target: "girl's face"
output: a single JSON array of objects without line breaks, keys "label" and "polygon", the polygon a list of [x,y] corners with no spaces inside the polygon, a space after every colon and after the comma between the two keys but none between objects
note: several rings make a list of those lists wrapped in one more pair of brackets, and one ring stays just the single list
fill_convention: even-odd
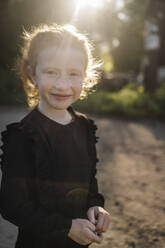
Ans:
[{"label": "girl's face", "polygon": [[82,88],[82,83],[84,78],[85,62],[85,56],[83,52],[77,49],[72,47],[68,48],[60,49],[56,47],[48,47],[41,51],[38,57],[36,67],[35,80],[38,85],[38,89],[40,97],[40,104],[48,111],[52,111],[56,109],[61,110],[67,109],[70,105],[76,101],[80,96]]}]

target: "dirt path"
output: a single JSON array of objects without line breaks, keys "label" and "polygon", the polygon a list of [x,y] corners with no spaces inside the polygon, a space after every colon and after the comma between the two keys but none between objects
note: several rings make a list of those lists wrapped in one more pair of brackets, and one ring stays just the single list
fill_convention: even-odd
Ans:
[{"label": "dirt path", "polygon": [[[106,207],[111,213],[111,225],[108,232],[105,235],[104,243],[99,247],[126,248],[165,248],[165,161],[165,125],[158,122],[144,122],[123,121],[115,119],[96,119],[99,128],[98,133],[100,137],[98,145],[98,153],[100,157],[98,178],[100,183],[100,190],[106,195]],[[91,247],[97,247],[95,244]]]},{"label": "dirt path", "polygon": [[[105,195],[106,201],[105,207],[111,214],[111,224],[108,231],[104,236],[104,242],[99,246],[94,244],[89,247],[94,248],[98,247],[103,248],[165,248],[165,158],[165,124],[154,121],[142,121],[138,122],[130,121],[124,121],[113,118],[111,119],[93,117],[98,127],[97,135],[100,137],[97,147],[99,160],[98,167],[98,176],[100,190]],[[13,248],[17,232],[17,228],[0,218],[0,248]],[[24,115],[26,111],[22,109],[9,109],[0,109],[0,113],[2,120],[0,127],[1,131],[7,123],[17,120],[20,116]]]}]

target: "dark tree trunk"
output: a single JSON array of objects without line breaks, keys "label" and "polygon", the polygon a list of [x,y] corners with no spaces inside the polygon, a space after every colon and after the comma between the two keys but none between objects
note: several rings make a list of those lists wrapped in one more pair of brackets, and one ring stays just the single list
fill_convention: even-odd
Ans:
[{"label": "dark tree trunk", "polygon": [[164,55],[164,45],[165,39],[163,27],[164,27],[165,17],[165,1],[163,0],[150,0],[149,5],[147,11],[145,26],[145,54],[143,62],[143,74],[145,91],[152,92],[158,87],[159,71],[159,67],[161,64],[163,59],[162,58],[162,52]]}]

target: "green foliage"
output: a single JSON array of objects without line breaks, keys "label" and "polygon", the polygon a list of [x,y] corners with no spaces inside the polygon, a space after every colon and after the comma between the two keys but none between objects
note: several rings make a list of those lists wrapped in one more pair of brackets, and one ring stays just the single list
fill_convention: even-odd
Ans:
[{"label": "green foliage", "polygon": [[134,83],[130,83],[124,87],[124,88],[117,92],[109,92],[111,93],[100,91],[89,95],[88,99],[81,101],[79,101],[74,104],[75,108],[80,111],[87,112],[95,114],[104,114],[127,117],[140,118],[154,118],[165,119],[164,113],[165,105],[165,83],[161,85],[161,87],[153,94],[146,93],[143,86],[139,86]]},{"label": "green foliage", "polygon": [[165,112],[165,82],[163,83],[162,83],[161,87],[156,90],[154,94],[156,103],[159,107],[159,110],[158,110],[161,116],[163,116]]},{"label": "green foliage", "polygon": [[105,73],[109,73],[109,72],[113,71],[114,67],[114,64],[113,59],[110,53],[108,52],[109,53],[104,53],[102,56],[102,61],[103,59],[104,63],[103,69]]},{"label": "green foliage", "polygon": [[3,69],[4,68],[0,68],[0,77],[1,81],[0,86],[0,105],[21,105],[25,104],[25,96],[23,93],[23,91],[20,80],[18,80],[14,73]]}]

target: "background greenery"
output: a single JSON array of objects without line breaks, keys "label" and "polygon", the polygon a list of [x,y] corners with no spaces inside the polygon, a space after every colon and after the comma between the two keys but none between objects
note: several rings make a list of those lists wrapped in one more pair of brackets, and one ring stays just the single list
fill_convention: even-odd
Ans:
[{"label": "background greenery", "polygon": [[140,85],[140,87],[133,82],[127,85],[117,92],[111,92],[99,91],[89,95],[88,99],[81,101],[77,101],[74,105],[76,109],[85,112],[101,115],[114,116],[132,118],[152,118],[161,120],[165,120],[164,110],[165,108],[165,83],[160,86],[155,92],[151,94],[144,91],[144,86]]}]

